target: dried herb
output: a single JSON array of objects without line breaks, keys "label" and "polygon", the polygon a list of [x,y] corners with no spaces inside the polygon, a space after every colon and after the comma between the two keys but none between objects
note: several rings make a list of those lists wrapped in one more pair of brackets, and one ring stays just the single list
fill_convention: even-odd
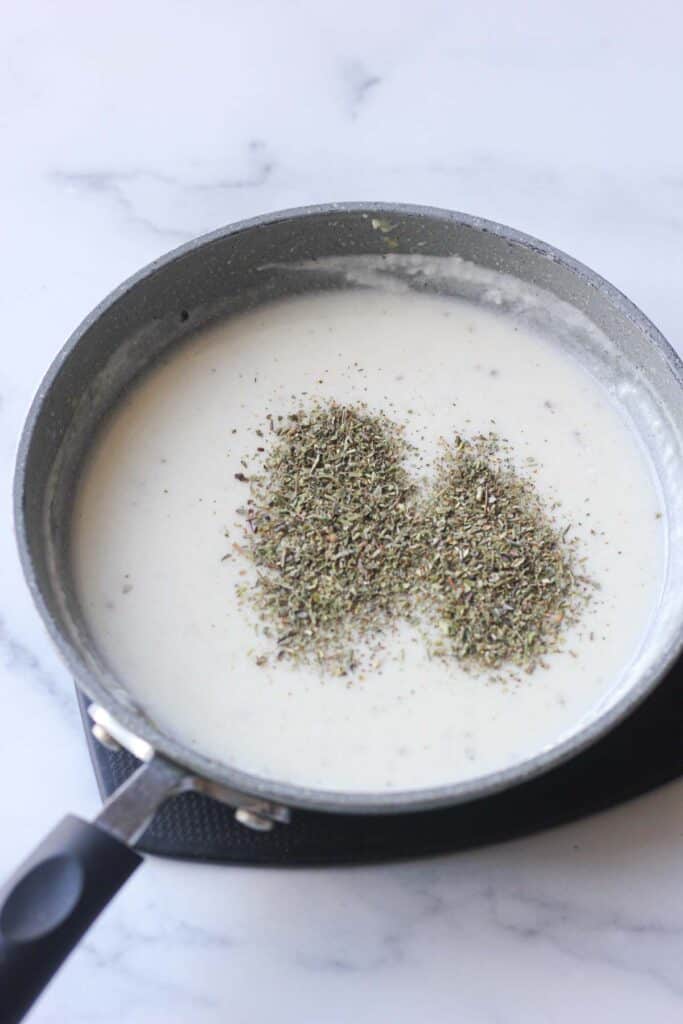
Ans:
[{"label": "dried herb", "polygon": [[411,515],[416,489],[403,464],[408,449],[399,427],[383,415],[373,415],[363,405],[345,406],[333,403],[295,412],[274,429],[276,438],[265,460],[262,474],[251,476],[251,499],[246,509],[250,556],[257,570],[257,581],[249,596],[274,636],[278,657],[317,663],[332,674],[344,675],[358,667],[359,644],[375,641],[392,621],[409,610],[412,568]]},{"label": "dried herb", "polygon": [[507,447],[493,433],[468,441],[458,437],[453,445],[445,447],[422,515],[421,532],[425,556],[420,570],[428,617],[441,636],[430,644],[432,651],[477,667],[495,669],[507,663],[531,670],[549,653],[559,648],[564,630],[575,621],[587,597],[588,582],[577,574],[577,553],[568,538],[569,527],[562,530],[551,520],[531,481],[516,473]]},{"label": "dried herb", "polygon": [[409,450],[400,426],[382,414],[372,414],[365,406],[330,403],[299,410],[285,418],[268,416],[271,441],[260,473],[249,476],[251,498],[241,512],[246,516],[248,544],[239,551],[248,555],[256,569],[255,585],[241,587],[241,594],[256,607],[278,658],[317,664],[327,672],[344,676],[358,668],[363,651],[377,651],[387,628],[403,617],[422,624],[430,653],[475,668],[496,670],[507,663],[531,670],[561,645],[564,629],[575,622],[587,598],[588,582],[579,571],[576,547],[549,514],[531,482],[514,468],[508,447],[493,434],[445,445],[432,484],[421,497],[405,466]]}]

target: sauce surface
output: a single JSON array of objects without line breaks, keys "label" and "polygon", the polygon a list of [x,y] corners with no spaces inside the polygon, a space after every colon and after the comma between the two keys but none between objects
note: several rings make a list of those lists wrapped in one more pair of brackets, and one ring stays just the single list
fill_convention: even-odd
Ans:
[{"label": "sauce surface", "polygon": [[[161,729],[208,756],[264,777],[326,789],[366,791],[421,788],[483,775],[519,761],[571,734],[612,689],[643,641],[664,574],[663,520],[651,471],[637,441],[602,387],[553,341],[533,335],[513,319],[460,300],[423,295],[350,290],[285,300],[205,328],[154,368],[121,400],[101,431],[82,475],[74,513],[73,558],[77,588],[91,633],[101,653],[122,684]],[[222,558],[240,538],[241,519],[235,511],[248,497],[248,487],[234,478],[242,457],[253,454],[267,413],[286,415],[309,397],[364,402],[407,423],[407,438],[432,459],[440,438],[494,431],[512,443],[521,467],[529,456],[537,460],[536,485],[549,502],[560,501],[560,516],[574,524],[590,574],[601,587],[562,651],[548,659],[548,669],[494,681],[427,658],[419,639],[403,628],[380,672],[351,680],[322,678],[312,670],[256,665],[259,640],[251,613],[235,600],[235,587],[247,565],[240,557]]]}]

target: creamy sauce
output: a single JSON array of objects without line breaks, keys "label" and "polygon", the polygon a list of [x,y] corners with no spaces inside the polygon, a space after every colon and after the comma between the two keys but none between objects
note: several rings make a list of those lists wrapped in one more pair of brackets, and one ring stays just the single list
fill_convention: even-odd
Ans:
[{"label": "creamy sauce", "polygon": [[[207,328],[151,371],[114,410],[95,445],[80,486],[74,519],[73,554],[77,588],[94,640],[123,685],[161,729],[208,756],[259,775],[318,788],[365,791],[427,787],[481,775],[525,759],[574,731],[609,694],[643,641],[658,595],[664,568],[663,522],[651,473],[638,443],[601,386],[552,341],[528,333],[514,320],[462,301],[422,295],[353,290],[282,301]],[[500,683],[426,658],[422,644],[404,627],[381,671],[352,681],[319,677],[313,670],[257,666],[254,655],[265,648],[251,615],[234,598],[245,565],[239,557],[221,560],[240,536],[237,509],[248,497],[247,487],[235,479],[242,456],[253,454],[267,412],[287,415],[306,392],[309,397],[361,400],[407,421],[409,439],[433,458],[440,437],[494,430],[512,442],[521,466],[530,455],[541,464],[536,480],[543,494],[562,503],[559,515],[575,524],[591,575],[602,587],[562,652],[549,658],[549,668]]]}]

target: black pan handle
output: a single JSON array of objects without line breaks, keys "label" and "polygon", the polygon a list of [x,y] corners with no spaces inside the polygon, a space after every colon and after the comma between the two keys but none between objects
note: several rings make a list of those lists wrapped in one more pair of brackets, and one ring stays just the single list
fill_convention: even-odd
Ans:
[{"label": "black pan handle", "polygon": [[189,786],[191,780],[185,769],[159,756],[150,756],[108,800],[93,824],[69,815],[50,833],[0,891],[0,1024],[17,1024],[96,918],[141,862],[143,858],[131,848],[164,800]]},{"label": "black pan handle", "polygon": [[[145,761],[108,799],[93,824],[69,815],[51,832],[0,892],[0,1024],[17,1024],[82,936],[143,859],[132,847],[166,798],[191,789],[219,799],[235,807],[237,819],[245,825],[262,830],[289,819],[288,808],[195,777],[185,768],[157,754],[136,740]],[[109,732],[122,729],[109,717],[105,719]],[[94,708],[99,720],[107,713]]]},{"label": "black pan handle", "polygon": [[66,816],[34,851],[0,892],[0,1024],[15,1024],[20,1021],[67,956],[97,917],[142,861],[142,857],[127,845],[99,827],[72,816]]}]

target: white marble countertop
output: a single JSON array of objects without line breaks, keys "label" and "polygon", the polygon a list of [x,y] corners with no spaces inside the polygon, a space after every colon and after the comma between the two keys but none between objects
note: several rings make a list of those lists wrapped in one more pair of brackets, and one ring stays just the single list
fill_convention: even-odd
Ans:
[{"label": "white marble countertop", "polygon": [[[0,543],[1,828],[0,873],[3,877],[65,810],[91,815],[98,803],[69,677],[48,642],[21,577],[10,526],[10,481],[18,431],[40,377],[66,336],[102,295],[140,265],[195,234],[262,211],[327,200],[370,199],[402,200],[457,208],[512,224],[570,251],[625,290],[683,350],[683,137],[680,130],[683,14],[675,0],[592,2],[373,3],[254,0],[96,4],[26,0],[4,7],[0,50],[2,358],[0,365],[0,449],[2,492]],[[33,1012],[35,1024],[71,1021],[216,1024],[220,1022],[469,1022],[679,1021],[683,1015],[683,781],[607,814],[527,840],[418,863],[343,870],[275,870],[192,866],[149,860],[110,907]]]}]

